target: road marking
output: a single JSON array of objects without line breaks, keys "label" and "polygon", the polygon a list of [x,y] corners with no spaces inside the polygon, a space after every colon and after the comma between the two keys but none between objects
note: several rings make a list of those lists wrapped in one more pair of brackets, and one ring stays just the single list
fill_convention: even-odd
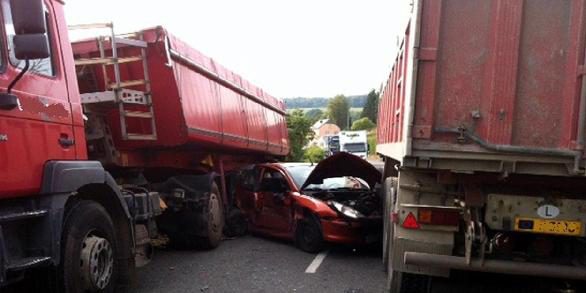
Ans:
[{"label": "road marking", "polygon": [[307,268],[306,267],[305,273],[316,273],[317,270],[327,255],[328,253],[328,251],[324,251],[318,254],[317,254],[313,261],[311,262]]}]

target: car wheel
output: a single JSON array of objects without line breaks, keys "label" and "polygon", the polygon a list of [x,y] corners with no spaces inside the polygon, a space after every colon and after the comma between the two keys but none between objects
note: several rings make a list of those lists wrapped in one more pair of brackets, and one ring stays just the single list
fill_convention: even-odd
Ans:
[{"label": "car wheel", "polygon": [[245,235],[248,231],[248,221],[246,216],[239,208],[235,207],[228,212],[228,214],[226,218],[226,222],[224,234],[229,237],[236,237]]},{"label": "car wheel", "polygon": [[65,221],[62,243],[63,262],[61,268],[61,273],[63,288],[62,292],[113,292],[121,269],[126,269],[119,265],[117,259],[118,248],[115,236],[114,224],[105,209],[99,203],[84,200],[76,203],[70,210]]},{"label": "car wheel", "polygon": [[302,250],[310,253],[314,253],[318,252],[322,250],[324,245],[323,233],[322,232],[318,217],[313,215],[309,215],[304,219],[298,222],[296,230],[295,237],[296,245]]}]

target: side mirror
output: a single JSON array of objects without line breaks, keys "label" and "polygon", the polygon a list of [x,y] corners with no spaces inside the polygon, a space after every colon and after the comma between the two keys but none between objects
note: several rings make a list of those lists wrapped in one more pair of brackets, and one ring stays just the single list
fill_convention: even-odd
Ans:
[{"label": "side mirror", "polygon": [[15,57],[19,60],[26,60],[41,59],[48,58],[50,55],[48,39],[46,34],[27,34],[23,35],[15,35],[13,38],[14,49]]},{"label": "side mirror", "polygon": [[47,31],[44,12],[43,0],[10,0],[12,19],[16,36],[17,35],[38,34],[45,34]]},{"label": "side mirror", "polygon": [[15,35],[13,40],[15,57],[20,60],[42,59],[50,56],[49,44],[48,40],[43,0],[10,0],[11,6],[12,20],[14,27]]}]

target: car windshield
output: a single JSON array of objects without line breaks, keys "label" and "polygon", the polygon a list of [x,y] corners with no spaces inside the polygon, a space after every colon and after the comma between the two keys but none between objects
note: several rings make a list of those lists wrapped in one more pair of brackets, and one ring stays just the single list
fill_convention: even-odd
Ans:
[{"label": "car windshield", "polygon": [[313,170],[315,166],[305,165],[299,165],[297,166],[286,166],[285,168],[291,176],[297,187],[297,188],[301,188],[301,187],[306,180],[307,178]]},{"label": "car windshield", "polygon": [[364,143],[346,143],[348,144],[344,144],[344,150],[348,152],[366,152],[366,147]]},{"label": "car windshield", "polygon": [[[323,184],[311,184],[306,187],[305,190],[322,190],[345,189],[364,189],[368,190],[369,188],[368,184],[363,180],[359,178],[348,176],[338,177],[328,178],[324,179]],[[297,187],[299,188],[303,185],[314,168],[314,166],[304,165],[298,166],[287,166],[285,167],[293,179]]]}]

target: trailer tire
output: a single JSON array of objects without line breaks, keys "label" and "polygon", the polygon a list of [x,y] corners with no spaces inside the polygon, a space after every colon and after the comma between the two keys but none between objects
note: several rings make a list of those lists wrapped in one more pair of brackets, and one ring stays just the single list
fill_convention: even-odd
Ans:
[{"label": "trailer tire", "polygon": [[206,199],[208,203],[205,205],[203,217],[200,217],[203,221],[202,225],[206,230],[203,237],[199,238],[200,247],[204,249],[212,249],[218,247],[222,239],[224,226],[225,222],[223,208],[222,196],[216,183],[215,182],[211,184],[210,191]]},{"label": "trailer tire", "polygon": [[116,258],[118,247],[113,221],[107,211],[98,203],[87,200],[82,200],[74,203],[66,217],[62,239],[62,250],[63,260],[60,269],[60,276],[62,280],[63,288],[62,292],[114,292],[116,283],[121,270],[130,269],[118,263]]},{"label": "trailer tire", "polygon": [[298,222],[297,227],[295,231],[295,242],[297,247],[306,252],[312,253],[316,253],[322,250],[324,245],[323,232],[322,232],[318,217],[312,214],[309,214],[303,219]]},{"label": "trailer tire", "polygon": [[390,249],[390,244],[392,240],[392,228],[391,215],[393,208],[394,201],[396,196],[397,189],[397,178],[393,177],[385,178],[383,189],[383,202],[384,206],[383,217],[383,248],[382,255],[383,271],[387,272],[388,268]]}]

